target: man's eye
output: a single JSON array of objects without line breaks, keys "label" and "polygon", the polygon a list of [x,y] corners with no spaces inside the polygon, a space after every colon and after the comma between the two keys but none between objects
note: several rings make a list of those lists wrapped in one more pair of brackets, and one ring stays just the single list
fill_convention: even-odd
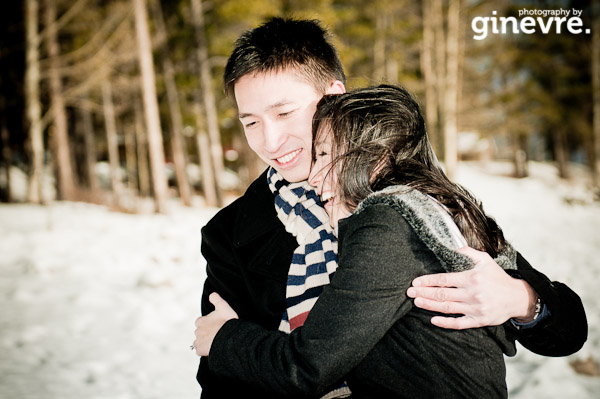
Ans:
[{"label": "man's eye", "polygon": [[283,118],[290,116],[294,111],[292,110],[293,111],[283,112],[278,114],[278,117]]},{"label": "man's eye", "polygon": [[251,122],[248,122],[250,123],[244,124],[245,129],[246,128],[251,128],[255,126],[256,126],[257,122],[255,121]]}]

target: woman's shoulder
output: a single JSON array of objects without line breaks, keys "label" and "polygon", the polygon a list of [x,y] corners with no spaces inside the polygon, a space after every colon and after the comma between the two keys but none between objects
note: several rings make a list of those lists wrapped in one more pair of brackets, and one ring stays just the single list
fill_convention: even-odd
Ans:
[{"label": "woman's shoulder", "polygon": [[339,238],[355,235],[359,235],[363,239],[367,237],[374,239],[378,238],[385,239],[386,236],[392,236],[399,237],[411,234],[413,229],[402,214],[390,202],[384,201],[370,201],[367,203],[362,202],[355,212],[348,217],[339,221]]},{"label": "woman's shoulder", "polygon": [[430,197],[415,189],[405,186],[390,186],[383,190],[373,193],[360,203],[355,213],[357,220],[361,220],[365,223],[376,214],[378,219],[385,219],[382,223],[392,224],[397,223],[397,228],[408,231],[411,235],[416,237],[437,256],[446,271],[460,271],[472,268],[473,264],[468,257],[456,252],[458,246],[448,222],[448,218],[443,215],[444,210]]},{"label": "woman's shoulder", "polygon": [[390,186],[385,189],[373,193],[359,203],[351,218],[348,221],[354,225],[371,224],[378,223],[384,225],[410,227],[410,216],[408,210],[419,210],[428,199],[418,191],[406,186]]},{"label": "woman's shoulder", "polygon": [[354,213],[359,214],[370,208],[383,205],[402,213],[405,208],[417,209],[425,207],[429,208],[429,199],[426,195],[411,187],[403,185],[393,185],[372,193],[359,203]]}]

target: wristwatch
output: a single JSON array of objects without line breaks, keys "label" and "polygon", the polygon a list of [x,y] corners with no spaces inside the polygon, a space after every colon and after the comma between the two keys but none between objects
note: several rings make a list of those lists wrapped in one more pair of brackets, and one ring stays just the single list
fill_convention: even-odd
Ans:
[{"label": "wristwatch", "polygon": [[536,320],[539,316],[542,310],[542,304],[541,299],[538,295],[537,300],[535,306],[535,312],[533,318],[533,320]]}]

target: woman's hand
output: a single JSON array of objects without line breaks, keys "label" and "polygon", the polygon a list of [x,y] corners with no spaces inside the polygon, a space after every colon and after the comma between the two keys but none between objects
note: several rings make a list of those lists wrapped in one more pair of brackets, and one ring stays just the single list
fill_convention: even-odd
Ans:
[{"label": "woman's hand", "polygon": [[229,320],[238,318],[238,315],[220,295],[215,292],[209,295],[209,300],[215,307],[214,311],[207,315],[196,319],[195,324],[196,328],[195,333],[196,338],[193,345],[196,351],[199,356],[208,356],[213,341],[220,328]]}]

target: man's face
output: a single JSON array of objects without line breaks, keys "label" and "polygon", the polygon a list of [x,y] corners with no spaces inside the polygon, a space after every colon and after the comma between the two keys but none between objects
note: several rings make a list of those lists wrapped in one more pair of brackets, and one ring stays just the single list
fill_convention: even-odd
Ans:
[{"label": "man's face", "polygon": [[[302,79],[294,71],[286,70],[279,72],[275,72],[245,75],[236,82],[234,90],[240,118],[249,145],[263,161],[277,170],[288,182],[297,182],[308,179],[311,164],[312,120],[316,109],[316,105],[323,95],[313,85]],[[345,91],[343,83],[336,81],[328,88],[327,93],[341,93]]]}]

